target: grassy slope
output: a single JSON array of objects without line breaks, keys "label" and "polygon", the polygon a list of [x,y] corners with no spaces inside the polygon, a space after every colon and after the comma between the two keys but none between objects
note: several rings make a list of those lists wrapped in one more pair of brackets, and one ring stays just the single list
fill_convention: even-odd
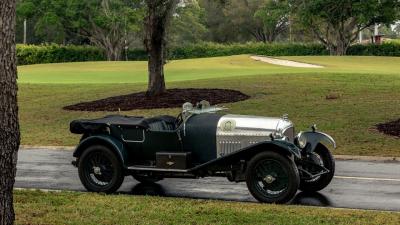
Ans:
[{"label": "grassy slope", "polygon": [[400,213],[379,212],[375,211],[354,210],[291,206],[281,206],[262,204],[229,202],[205,200],[191,200],[175,198],[167,198],[118,195],[110,196],[95,194],[69,193],[49,193],[26,191],[15,191],[16,224],[125,224],[299,224],[400,224]]},{"label": "grassy slope", "polygon": [[[400,58],[376,57],[286,57],[299,61],[303,61],[327,65],[327,68],[314,70],[282,67],[251,61],[246,55],[229,57],[176,61],[168,65],[167,73],[168,87],[213,87],[237,89],[252,96],[250,100],[227,105],[232,113],[279,116],[286,112],[296,124],[298,130],[304,130],[315,121],[322,130],[333,135],[339,146],[335,154],[400,156],[400,140],[380,134],[370,129],[376,123],[400,117]],[[146,84],[133,82],[143,79],[138,71],[144,70],[145,64],[141,62],[120,62],[114,69],[122,72],[112,72],[116,63],[97,63],[91,70],[108,70],[102,76],[93,78],[89,81],[90,73],[79,67],[86,64],[40,65],[20,67],[20,96],[22,144],[49,145],[75,145],[79,137],[68,134],[68,124],[70,120],[85,117],[95,117],[107,114],[107,112],[88,113],[84,112],[68,112],[61,110],[62,106],[82,101],[93,100],[110,96],[145,90]],[[140,110],[124,112],[124,114],[137,115],[178,114],[178,109],[166,110]],[[36,69],[46,67],[43,71],[53,71],[55,77],[52,84],[43,84],[44,79]],[[76,71],[58,76],[57,67],[66,65],[67,69]],[[337,100],[326,100],[325,96],[331,93],[339,93],[342,97]],[[66,79],[72,74],[78,74],[85,81],[79,82]],[[220,77],[213,79],[189,80],[211,75]],[[130,69],[137,72],[136,75],[126,75]],[[172,77],[177,80],[190,79],[184,82],[172,82]],[[103,82],[111,82],[117,84],[107,84]],[[246,74],[255,76],[238,76]],[[128,81],[123,84],[125,77]],[[187,73],[187,77],[182,76]]]}]

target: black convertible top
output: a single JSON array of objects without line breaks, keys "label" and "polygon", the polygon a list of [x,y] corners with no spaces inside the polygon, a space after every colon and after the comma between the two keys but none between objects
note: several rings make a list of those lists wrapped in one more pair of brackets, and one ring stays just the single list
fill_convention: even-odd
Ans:
[{"label": "black convertible top", "polygon": [[94,119],[85,119],[75,120],[70,123],[70,129],[71,133],[79,134],[90,133],[97,131],[103,130],[103,128],[108,127],[112,125],[131,126],[136,126],[145,129],[149,129],[149,124],[153,122],[162,120],[170,122],[174,122],[176,118],[169,116],[160,116],[151,118],[137,117],[133,116],[113,115],[109,115],[102,118]]}]

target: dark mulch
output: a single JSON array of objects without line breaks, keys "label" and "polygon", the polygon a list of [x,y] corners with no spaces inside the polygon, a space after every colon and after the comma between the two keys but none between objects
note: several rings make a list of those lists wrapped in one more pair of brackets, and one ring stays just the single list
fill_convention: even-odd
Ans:
[{"label": "dark mulch", "polygon": [[146,96],[146,92],[142,92],[112,97],[89,102],[84,102],[64,107],[65,110],[86,111],[117,111],[121,110],[124,111],[138,109],[172,108],[181,107],[183,103],[190,102],[194,104],[202,100],[206,100],[213,104],[227,103],[241,101],[251,98],[249,96],[239,91],[226,89],[169,89],[164,93],[154,97],[150,97]]},{"label": "dark mulch", "polygon": [[379,131],[385,134],[395,136],[400,138],[400,119],[394,121],[392,121],[385,123],[381,123],[376,125],[376,126],[378,130]]}]

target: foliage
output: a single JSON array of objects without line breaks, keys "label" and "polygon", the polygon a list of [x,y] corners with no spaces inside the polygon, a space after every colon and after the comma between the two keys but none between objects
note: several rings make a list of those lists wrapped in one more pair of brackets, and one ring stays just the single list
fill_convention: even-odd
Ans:
[{"label": "foliage", "polygon": [[139,0],[128,1],[124,0],[71,0],[67,1],[61,0],[21,0],[18,5],[17,12],[18,10],[19,20],[26,19],[34,21],[35,34],[50,43],[68,43],[68,40],[79,37],[82,44],[89,41],[105,51],[108,60],[118,60],[125,45],[128,45],[131,40],[141,29],[143,14],[142,7]]},{"label": "foliage", "polygon": [[267,55],[272,56],[304,55],[324,55],[328,53],[323,46],[318,44],[287,43],[266,44],[264,43],[251,43],[251,42],[243,44],[238,43],[234,44],[225,44],[209,43],[205,42],[202,43],[179,47],[171,50],[171,59],[197,58],[204,57],[208,57],[225,56],[243,54]]},{"label": "foliage", "polygon": [[[202,43],[179,46],[172,47],[169,51],[169,59],[183,59],[209,57],[238,55],[243,54],[278,56],[325,55],[330,54],[323,45],[319,44],[285,43],[266,44],[262,43],[248,43],[242,44],[238,43],[234,44],[222,44],[207,42],[200,42]],[[19,65],[65,62],[94,61],[102,61],[107,60],[104,51],[96,47],[90,46],[60,45],[53,44],[49,45],[17,45],[17,56]],[[394,42],[385,43],[381,45],[351,45],[348,50],[349,55],[391,56],[400,56],[400,43]],[[129,49],[126,56],[130,60],[148,60],[148,55],[144,49]]]},{"label": "foliage", "polygon": [[288,28],[289,18],[290,9],[289,4],[286,0],[269,0],[264,7],[260,9],[255,12],[254,17],[262,21],[263,27],[264,38],[264,42],[272,42],[282,33]]},{"label": "foliage", "polygon": [[69,45],[65,46],[53,44],[49,45],[17,45],[17,59],[18,65],[38,64],[47,63],[69,62],[88,61],[95,61],[106,60],[104,52],[98,48],[91,46],[81,46]]},{"label": "foliage", "polygon": [[390,24],[399,17],[400,3],[398,0],[386,0],[382,1],[372,0],[366,0],[362,1],[356,0],[293,0],[294,7],[297,14],[304,25],[314,34],[317,39],[327,47],[332,55],[344,55],[349,47],[356,39],[359,32],[376,23]]},{"label": "foliage", "polygon": [[144,10],[143,6],[139,0],[130,1],[122,0],[73,0],[71,5],[75,6],[69,10],[73,28],[81,35],[88,38],[91,42],[105,51],[108,60],[119,60],[124,48],[128,46],[135,36],[141,31],[144,14]]},{"label": "foliage", "polygon": [[372,44],[368,45],[354,45],[349,48],[347,54],[350,55],[354,55],[375,56],[395,56],[399,57],[400,55],[400,42],[398,43],[394,42],[392,43],[384,43],[380,45],[376,45]]},{"label": "foliage", "polygon": [[177,7],[176,11],[173,18],[172,23],[170,27],[170,34],[169,38],[170,46],[179,46],[186,45],[192,43],[197,43],[203,40],[207,31],[207,29],[204,23],[204,19],[205,9],[201,8],[197,0],[184,0],[184,6]]}]

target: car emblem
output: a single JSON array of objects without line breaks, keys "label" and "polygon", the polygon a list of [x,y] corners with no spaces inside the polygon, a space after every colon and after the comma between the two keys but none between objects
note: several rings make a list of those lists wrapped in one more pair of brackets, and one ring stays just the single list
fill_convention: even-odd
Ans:
[{"label": "car emblem", "polygon": [[222,122],[221,127],[223,131],[233,131],[235,129],[236,125],[235,121],[233,120],[226,120]]},{"label": "car emblem", "polygon": [[169,161],[165,163],[169,166],[171,166],[175,164],[175,163],[176,162]]}]

